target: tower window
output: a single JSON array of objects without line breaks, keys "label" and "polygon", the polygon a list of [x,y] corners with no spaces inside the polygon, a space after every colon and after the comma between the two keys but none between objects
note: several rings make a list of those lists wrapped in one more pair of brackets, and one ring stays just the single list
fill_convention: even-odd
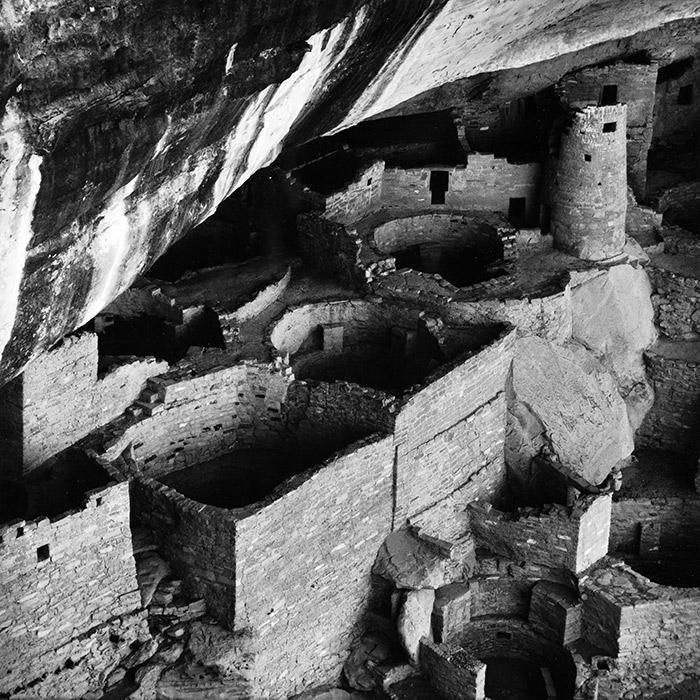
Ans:
[{"label": "tower window", "polygon": [[611,133],[616,132],[617,127],[617,123],[615,122],[606,122],[603,126],[603,133]]},{"label": "tower window", "polygon": [[47,544],[37,548],[37,562],[42,562],[48,560],[50,556],[49,545]]},{"label": "tower window", "polygon": [[449,173],[446,171],[431,171],[430,180],[431,200],[431,204],[445,204],[445,194],[448,189],[449,177]]},{"label": "tower window", "polygon": [[591,162],[592,158],[593,157],[589,154],[584,154],[584,160],[587,162]]},{"label": "tower window", "polygon": [[508,218],[511,224],[517,227],[521,227],[524,225],[526,216],[526,197],[519,197],[517,198],[510,198],[509,203],[509,207]]},{"label": "tower window", "polygon": [[618,89],[617,85],[604,85],[602,91],[600,104],[604,106],[605,105],[613,105],[617,104],[617,97]]},{"label": "tower window", "polygon": [[677,98],[677,104],[682,105],[689,105],[693,103],[693,84],[682,86],[679,90]]}]

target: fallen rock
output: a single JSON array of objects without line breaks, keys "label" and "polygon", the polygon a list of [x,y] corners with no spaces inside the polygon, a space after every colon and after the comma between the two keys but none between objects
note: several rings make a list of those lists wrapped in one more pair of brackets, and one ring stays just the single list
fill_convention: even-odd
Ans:
[{"label": "fallen rock", "polygon": [[184,643],[180,642],[174,642],[162,646],[152,658],[152,661],[163,664],[167,666],[176,663],[184,651]]},{"label": "fallen rock", "polygon": [[432,640],[432,614],[435,597],[435,591],[430,589],[407,591],[403,606],[399,616],[397,626],[402,645],[406,651],[412,664],[417,667],[419,663],[419,647],[420,639],[425,636]]},{"label": "fallen rock", "polygon": [[394,646],[386,635],[374,631],[363,635],[358,644],[351,652],[343,667],[343,671],[346,679],[351,688],[361,691],[371,691],[379,687],[377,676],[373,673],[372,669],[385,663],[395,656]]},{"label": "fallen rock", "polygon": [[137,558],[137,579],[141,595],[141,599],[143,607],[147,607],[151,602],[154,594],[159,584],[170,572],[170,565],[155,552],[148,552]]},{"label": "fallen rock", "polygon": [[128,669],[139,666],[147,661],[158,651],[159,645],[158,641],[154,638],[150,638],[124,660],[121,664]]},{"label": "fallen rock", "polygon": [[252,642],[250,635],[239,632],[232,632],[218,625],[207,624],[200,622],[194,622],[191,626],[188,647],[195,660],[199,661],[202,665],[213,668],[223,677],[231,676],[235,674],[247,676],[250,671],[253,655],[251,646]]},{"label": "fallen rock", "polygon": [[241,678],[223,679],[212,669],[190,665],[184,665],[166,670],[161,676],[157,684],[157,694],[158,700],[249,700],[253,696],[250,685],[246,680]]},{"label": "fallen rock", "polygon": [[631,425],[636,430],[653,403],[653,391],[646,375],[642,353],[655,343],[658,334],[654,322],[654,311],[651,300],[651,285],[644,268],[623,264],[611,268],[572,286],[571,293],[573,339],[581,343],[598,358],[615,379],[620,393],[625,400]]},{"label": "fallen rock", "polygon": [[157,696],[157,684],[166,666],[159,664],[147,664],[137,669],[135,676],[135,681],[139,687],[128,697],[132,700],[156,700]]},{"label": "fallen rock", "polygon": [[571,342],[558,346],[536,337],[527,337],[519,340],[515,350],[512,375],[507,386],[508,409],[506,439],[506,459],[515,479],[527,480],[533,458],[545,447],[563,465],[593,484],[599,484],[608,476],[614,466],[629,456],[634,448],[632,431],[625,403],[619,393],[615,381],[593,354],[580,344]]},{"label": "fallen rock", "polygon": [[390,534],[385,540],[379,552],[373,568],[373,572],[391,581],[396,588],[417,590],[428,588],[437,588],[464,579],[464,573],[459,563],[448,558],[442,557],[436,549],[404,529]]},{"label": "fallen rock", "polygon": [[367,696],[359,693],[354,693],[338,688],[332,688],[330,689],[323,689],[308,691],[298,695],[293,696],[290,700],[366,700]]}]

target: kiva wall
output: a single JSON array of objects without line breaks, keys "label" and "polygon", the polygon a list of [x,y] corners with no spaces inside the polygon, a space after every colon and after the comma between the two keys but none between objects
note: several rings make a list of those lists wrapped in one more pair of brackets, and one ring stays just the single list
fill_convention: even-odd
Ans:
[{"label": "kiva wall", "polygon": [[151,358],[120,365],[102,377],[98,377],[97,366],[98,361],[97,336],[89,333],[66,337],[60,345],[48,351],[29,364],[21,375],[0,390],[0,404],[6,396],[14,414],[13,423],[17,428],[21,423],[21,434],[11,435],[12,453],[21,464],[5,464],[4,470],[18,476],[21,468],[26,473],[94,430],[120,415],[138,396],[148,378],[167,369],[168,364]]},{"label": "kiva wall", "polygon": [[[6,693],[65,665],[71,641],[114,618],[139,609],[141,604],[131,546],[129,488],[128,483],[119,483],[90,493],[82,509],[68,513],[51,521],[45,518],[29,522],[20,521],[7,524],[0,529],[0,639],[3,649],[3,658],[10,663],[0,675],[0,693]],[[101,670],[97,661],[93,673],[95,679]]]},{"label": "kiva wall", "polygon": [[385,167],[384,161],[377,161],[364,170],[359,172],[355,180],[348,185],[342,190],[328,196],[325,201],[325,216],[329,219],[340,222],[350,222],[355,221],[373,209],[378,208],[378,204],[381,197],[383,178]]}]

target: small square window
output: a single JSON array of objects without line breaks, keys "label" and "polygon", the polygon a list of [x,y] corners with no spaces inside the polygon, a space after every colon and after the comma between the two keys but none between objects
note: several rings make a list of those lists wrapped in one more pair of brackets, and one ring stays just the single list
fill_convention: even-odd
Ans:
[{"label": "small square window", "polygon": [[96,507],[97,507],[101,506],[103,502],[103,498],[102,497],[98,497],[96,500]]},{"label": "small square window", "polygon": [[693,102],[693,84],[682,86],[679,90],[677,98],[677,104],[682,105],[691,105]]},{"label": "small square window", "polygon": [[589,154],[585,154],[584,157],[585,161],[587,162],[591,162],[592,158],[593,157]]},{"label": "small square window", "polygon": [[617,123],[615,122],[606,122],[603,126],[603,133],[611,133],[616,132],[617,127]]},{"label": "small square window", "polygon": [[615,105],[618,99],[617,94],[618,92],[617,85],[604,85],[602,90],[600,104],[603,105]]},{"label": "small square window", "polygon": [[367,179],[367,184],[368,186],[372,184],[373,179],[371,177]]},{"label": "small square window", "polygon": [[512,637],[512,633],[504,631],[500,631],[496,633],[496,638],[499,639],[506,640],[510,640]]},{"label": "small square window", "polygon": [[16,533],[16,537],[18,538],[24,535],[24,528],[22,527],[18,527]]},{"label": "small square window", "polygon": [[37,561],[40,562],[47,561],[50,556],[49,545],[47,544],[37,548]]}]

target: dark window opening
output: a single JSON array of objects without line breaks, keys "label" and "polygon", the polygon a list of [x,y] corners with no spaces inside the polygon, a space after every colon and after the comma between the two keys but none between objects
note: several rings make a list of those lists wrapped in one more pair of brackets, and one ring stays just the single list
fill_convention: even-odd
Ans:
[{"label": "dark window opening", "polygon": [[373,181],[371,177],[367,179],[367,184],[368,186],[372,184],[372,180]]},{"label": "dark window opening", "polygon": [[49,548],[49,544],[37,547],[37,561],[42,562],[48,560],[50,555]]},{"label": "dark window opening", "polygon": [[24,535],[24,528],[22,527],[18,527],[16,533],[16,537],[18,538]]},{"label": "dark window opening", "polygon": [[613,105],[617,104],[618,89],[618,85],[605,85],[602,90],[600,104],[604,106],[607,105]]},{"label": "dark window opening", "polygon": [[96,507],[98,507],[102,505],[103,501],[102,497],[98,497],[96,500]]},{"label": "dark window opening", "polygon": [[679,90],[677,100],[677,104],[682,105],[691,105],[693,102],[693,84],[682,86]]},{"label": "dark window opening", "polygon": [[497,639],[510,640],[512,637],[512,633],[503,631],[500,631],[496,633],[496,637]]},{"label": "dark window opening", "polygon": [[508,220],[509,218],[510,223],[516,227],[521,227],[525,224],[526,214],[526,197],[519,197],[517,198],[510,198],[509,203]]},{"label": "dark window opening", "polygon": [[585,161],[587,162],[591,162],[592,158],[593,157],[589,154],[585,154],[584,157]]},{"label": "dark window opening", "polygon": [[606,122],[603,126],[603,133],[611,133],[616,132],[617,127],[617,123],[615,122]]},{"label": "dark window opening", "polygon": [[431,191],[431,204],[445,204],[445,194],[448,189],[449,177],[449,173],[446,171],[431,171],[429,187]]}]

